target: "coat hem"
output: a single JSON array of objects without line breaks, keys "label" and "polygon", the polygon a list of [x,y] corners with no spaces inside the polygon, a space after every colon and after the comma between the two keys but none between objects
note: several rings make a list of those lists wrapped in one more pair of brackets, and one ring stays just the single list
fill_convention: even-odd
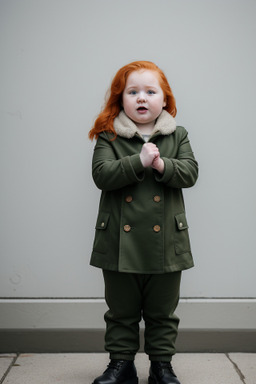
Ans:
[{"label": "coat hem", "polygon": [[194,267],[194,263],[192,259],[191,262],[190,262],[178,264],[174,264],[170,266],[166,266],[161,270],[157,271],[155,270],[149,271],[151,270],[142,270],[122,269],[118,268],[115,264],[109,263],[102,263],[102,259],[101,261],[94,255],[91,260],[90,263],[91,266],[105,270],[113,271],[123,273],[144,274],[160,274],[176,272],[186,270],[191,268]]}]

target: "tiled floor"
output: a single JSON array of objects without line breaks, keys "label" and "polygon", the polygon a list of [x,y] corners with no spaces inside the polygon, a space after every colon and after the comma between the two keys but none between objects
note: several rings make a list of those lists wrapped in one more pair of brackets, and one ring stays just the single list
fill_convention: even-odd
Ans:
[{"label": "tiled floor", "polygon": [[[59,383],[64,384],[91,384],[96,376],[100,375],[103,371],[108,363],[108,355],[104,353],[93,353],[89,354],[85,353],[71,353],[69,354],[22,354],[17,356],[16,354],[0,355],[0,384],[55,384]],[[180,353],[175,356],[173,360],[173,367],[178,377],[182,384],[256,384],[256,354],[241,353],[219,354],[198,353],[196,354],[184,354]],[[135,362],[138,373],[140,384],[147,384],[149,362],[147,357],[143,354],[137,354]]]}]

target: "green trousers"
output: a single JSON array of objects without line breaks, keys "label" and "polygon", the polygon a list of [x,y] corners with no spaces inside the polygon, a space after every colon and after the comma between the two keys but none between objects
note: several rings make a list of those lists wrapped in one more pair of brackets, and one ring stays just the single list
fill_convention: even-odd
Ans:
[{"label": "green trousers", "polygon": [[133,360],[140,346],[139,339],[139,322],[143,318],[145,323],[144,344],[145,353],[149,355],[149,359],[153,361],[170,361],[175,352],[175,345],[178,329],[179,319],[174,313],[178,303],[179,299],[181,272],[177,272],[161,274],[141,274],[123,273],[103,270],[103,274],[105,283],[105,299],[109,309],[104,316],[106,323],[105,348],[110,354],[110,359],[118,359]]}]

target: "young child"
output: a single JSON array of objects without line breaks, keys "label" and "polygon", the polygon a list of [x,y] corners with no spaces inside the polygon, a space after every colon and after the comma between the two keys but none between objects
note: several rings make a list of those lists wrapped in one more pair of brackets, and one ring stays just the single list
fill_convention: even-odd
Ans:
[{"label": "young child", "polygon": [[137,61],[122,67],[112,81],[109,98],[89,134],[90,139],[97,138],[93,157],[92,168],[93,178],[97,187],[102,190],[96,227],[96,231],[90,264],[103,270],[106,302],[109,308],[104,317],[106,322],[105,348],[110,354],[111,361],[104,373],[94,380],[93,384],[137,384],[138,380],[134,360],[135,355],[139,348],[139,323],[142,317],[145,323],[145,342],[144,349],[151,362],[148,384],[180,384],[170,364],[174,352],[179,320],[174,313],[179,300],[181,271],[193,267],[182,189],[194,186],[198,175],[198,166],[193,154],[185,128],[175,124],[176,104],[172,91],[164,74],[154,63],[146,61]]}]

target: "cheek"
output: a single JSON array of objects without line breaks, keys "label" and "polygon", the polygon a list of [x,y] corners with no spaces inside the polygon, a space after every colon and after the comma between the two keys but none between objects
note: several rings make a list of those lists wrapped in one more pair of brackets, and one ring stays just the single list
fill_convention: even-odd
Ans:
[{"label": "cheek", "polygon": [[126,110],[130,110],[132,105],[131,101],[128,99],[124,97],[122,101],[123,108]]},{"label": "cheek", "polygon": [[166,102],[161,98],[159,98],[156,102],[155,100],[154,107],[156,110],[161,109],[162,109],[166,106]]}]

